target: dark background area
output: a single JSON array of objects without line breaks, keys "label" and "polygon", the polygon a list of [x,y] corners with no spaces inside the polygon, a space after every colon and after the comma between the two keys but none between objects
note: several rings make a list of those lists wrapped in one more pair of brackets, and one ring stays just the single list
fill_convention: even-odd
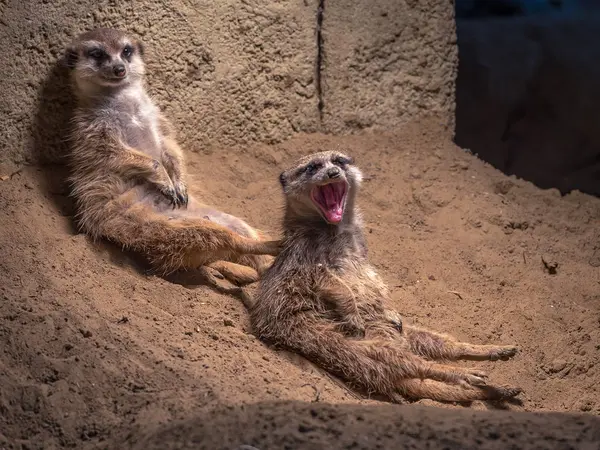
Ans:
[{"label": "dark background area", "polygon": [[564,194],[576,189],[596,196],[600,195],[600,90],[598,81],[600,77],[600,8],[596,3],[584,0],[498,0],[472,1],[458,0],[456,6],[459,59],[456,99],[456,126],[455,143],[469,150],[508,175],[515,175],[531,182],[542,188],[557,188]]}]

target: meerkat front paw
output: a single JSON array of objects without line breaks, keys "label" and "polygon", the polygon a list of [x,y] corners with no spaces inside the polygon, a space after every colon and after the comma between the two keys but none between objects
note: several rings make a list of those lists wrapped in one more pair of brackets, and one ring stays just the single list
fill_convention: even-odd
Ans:
[{"label": "meerkat front paw", "polygon": [[175,194],[177,198],[178,202],[178,206],[182,207],[187,208],[188,203],[189,199],[188,196],[187,187],[185,183],[181,181],[179,181],[174,183]]},{"label": "meerkat front paw", "polygon": [[164,166],[158,160],[153,160],[153,168],[155,172],[153,176],[149,179],[169,201],[173,208],[179,207],[181,203],[180,196],[172,180],[169,176]]},{"label": "meerkat front paw", "polygon": [[389,322],[396,328],[398,332],[402,333],[403,329],[402,319],[401,315],[397,312],[392,310],[385,310],[385,319]]},{"label": "meerkat front paw", "polygon": [[161,186],[160,185],[160,190],[163,195],[168,199],[173,208],[174,209],[179,206],[179,200],[177,196],[176,190],[172,184],[165,184]]}]

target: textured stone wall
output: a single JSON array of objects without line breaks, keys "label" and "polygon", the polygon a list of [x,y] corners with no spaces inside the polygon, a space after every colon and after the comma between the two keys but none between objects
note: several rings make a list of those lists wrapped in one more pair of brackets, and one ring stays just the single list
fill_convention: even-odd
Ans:
[{"label": "textured stone wall", "polygon": [[448,0],[373,0],[369,1],[341,0],[325,1],[323,28],[324,57],[322,75],[323,107],[323,122],[326,132],[339,133],[366,128],[393,129],[400,123],[425,115],[439,115],[443,123],[453,132],[454,116],[454,93],[457,58],[453,2]]},{"label": "textured stone wall", "polygon": [[[345,132],[367,127],[391,128],[402,121],[427,113],[439,113],[447,124],[452,122],[455,51],[452,5],[449,0],[378,0],[371,2],[300,0],[166,0],[126,1],[104,0],[60,0],[18,1],[0,2],[0,41],[3,45],[0,68],[0,167],[15,166],[27,161],[51,162],[59,160],[66,152],[64,133],[72,106],[65,70],[56,64],[66,44],[79,32],[101,26],[121,28],[137,34],[146,43],[149,89],[159,105],[176,124],[183,146],[198,152],[210,146],[228,146],[256,142],[278,142],[297,132]],[[318,33],[318,10],[324,6],[323,25]]]}]

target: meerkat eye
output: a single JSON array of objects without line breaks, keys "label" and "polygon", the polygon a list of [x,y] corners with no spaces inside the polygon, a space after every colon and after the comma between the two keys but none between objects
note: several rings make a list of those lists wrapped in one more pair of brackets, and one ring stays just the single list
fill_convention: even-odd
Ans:
[{"label": "meerkat eye", "polygon": [[306,173],[310,175],[311,175],[316,172],[319,167],[316,163],[311,163],[306,166]]},{"label": "meerkat eye", "polygon": [[133,50],[132,46],[128,45],[126,45],[123,50],[122,53],[123,57],[128,58],[133,54]]},{"label": "meerkat eye", "polygon": [[345,166],[349,164],[352,164],[353,160],[350,158],[343,157],[341,156],[337,156],[331,161],[335,164],[339,166]]},{"label": "meerkat eye", "polygon": [[95,48],[88,51],[88,56],[94,59],[98,60],[103,58],[105,54],[101,49]]}]

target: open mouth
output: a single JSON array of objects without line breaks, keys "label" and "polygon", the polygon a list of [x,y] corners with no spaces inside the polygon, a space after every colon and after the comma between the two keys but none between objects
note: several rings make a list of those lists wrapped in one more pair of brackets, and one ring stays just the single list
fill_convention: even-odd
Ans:
[{"label": "open mouth", "polygon": [[311,198],[323,214],[328,223],[336,224],[342,221],[344,211],[347,191],[347,183],[344,181],[340,181],[314,187],[311,192]]}]

